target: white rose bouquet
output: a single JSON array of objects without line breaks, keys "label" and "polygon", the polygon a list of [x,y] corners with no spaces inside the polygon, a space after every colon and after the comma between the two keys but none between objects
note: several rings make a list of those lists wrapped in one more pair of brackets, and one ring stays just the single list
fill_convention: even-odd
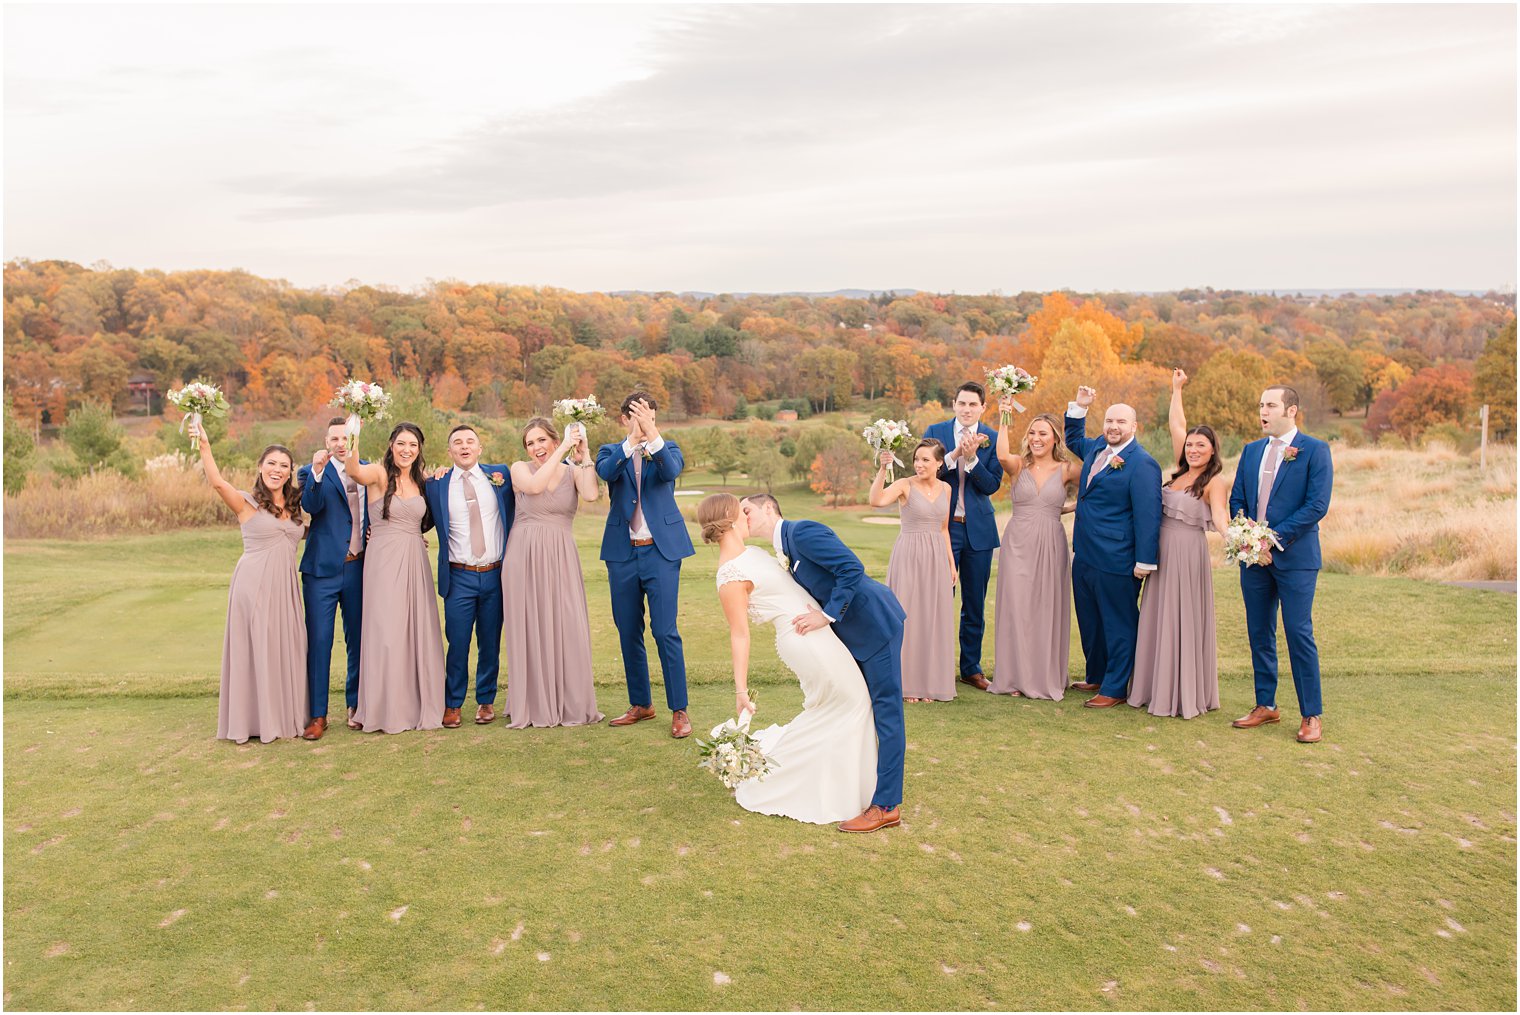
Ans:
[{"label": "white rose bouquet", "polygon": [[180,389],[168,392],[165,398],[184,413],[179,430],[184,433],[186,423],[192,423],[191,450],[199,450],[199,440],[196,434],[204,432],[202,425],[204,417],[224,418],[230,408],[222,392],[218,387],[202,381],[195,381]]},{"label": "white rose bouquet", "polygon": [[758,741],[749,734],[749,724],[753,713],[747,710],[737,718],[728,720],[713,729],[710,740],[697,740],[700,756],[698,768],[712,772],[727,788],[732,789],[748,779],[764,779],[777,764],[763,752]]},{"label": "white rose bouquet", "polygon": [[1275,532],[1264,523],[1248,519],[1243,512],[1231,520],[1224,535],[1225,563],[1239,563],[1249,565],[1262,564],[1262,554],[1272,548],[1282,549]]},{"label": "white rose bouquet", "polygon": [[[987,383],[990,394],[995,398],[1008,397],[1012,398],[1014,407],[1021,413],[1027,410],[1015,397],[1033,390],[1038,379],[1020,367],[1009,364],[991,371],[987,375]],[[1005,413],[1000,413],[1000,427],[1006,427],[1012,419]]]},{"label": "white rose bouquet", "polygon": [[594,394],[589,394],[583,399],[563,399],[553,402],[552,416],[563,425],[568,423],[579,425],[583,437],[589,426],[601,422],[606,416],[606,409],[597,400]]},{"label": "white rose bouquet", "polygon": [[[898,420],[878,419],[861,432],[873,452],[873,459],[878,457],[882,451],[892,452],[892,461],[901,468],[905,464],[898,458],[897,452],[906,448],[913,437],[906,422]],[[893,477],[893,470],[889,465],[889,482]]]},{"label": "white rose bouquet", "polygon": [[346,428],[350,448],[356,448],[363,422],[385,420],[392,398],[377,384],[351,379],[338,389],[330,404],[346,412]]}]

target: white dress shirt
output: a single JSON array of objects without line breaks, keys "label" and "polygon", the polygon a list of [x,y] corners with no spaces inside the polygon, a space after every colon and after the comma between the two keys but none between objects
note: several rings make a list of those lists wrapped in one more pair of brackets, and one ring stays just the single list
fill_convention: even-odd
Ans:
[{"label": "white dress shirt", "polygon": [[[1269,443],[1263,450],[1261,461],[1258,468],[1257,487],[1259,492],[1262,477],[1264,476],[1270,450],[1270,440],[1275,439],[1283,442],[1283,453],[1298,435],[1298,431],[1295,426],[1279,438],[1269,438]],[[1280,469],[1283,459],[1279,457],[1278,468]]]},{"label": "white dress shirt", "polygon": [[[455,465],[449,476],[449,553],[451,562],[479,566],[502,560],[502,530],[495,488],[478,463],[466,471]],[[470,517],[464,489],[464,482],[472,482],[477,499],[483,528],[485,553],[478,558],[471,552]]]},{"label": "white dress shirt", "polygon": [[[629,468],[631,477],[633,468],[632,459],[642,449],[652,456],[662,450],[665,444],[663,436],[652,442],[635,444],[630,436],[625,439],[622,445],[625,455],[630,461]],[[652,533],[647,522],[647,514],[643,514],[641,509],[642,525],[636,527],[630,522],[629,532],[631,540],[639,540],[652,539]],[[641,490],[635,488],[636,501],[641,502]],[[640,468],[648,468],[652,463],[646,460]]]}]

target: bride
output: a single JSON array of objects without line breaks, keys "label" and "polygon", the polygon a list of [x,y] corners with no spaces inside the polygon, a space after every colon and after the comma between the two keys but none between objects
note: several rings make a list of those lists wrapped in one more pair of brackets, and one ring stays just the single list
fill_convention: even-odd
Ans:
[{"label": "bride", "polygon": [[774,725],[752,733],[775,765],[765,778],[745,781],[735,789],[736,802],[747,810],[819,824],[835,823],[859,815],[871,801],[876,783],[877,745],[870,698],[859,667],[847,648],[828,627],[800,635],[793,629],[792,618],[820,608],[771,554],[757,547],[745,547],[749,527],[736,497],[719,493],[705,498],[696,510],[704,541],[718,545],[717,591],[729,625],[736,694],[736,715],[756,711],[747,691],[751,622],[774,624],[778,656],[798,677],[804,697],[803,712],[785,726]]}]

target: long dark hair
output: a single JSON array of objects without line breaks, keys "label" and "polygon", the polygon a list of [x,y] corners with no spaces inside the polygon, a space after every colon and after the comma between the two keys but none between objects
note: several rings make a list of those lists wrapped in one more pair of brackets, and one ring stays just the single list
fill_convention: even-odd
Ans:
[{"label": "long dark hair", "polygon": [[[287,517],[293,520],[298,520],[300,512],[301,490],[296,481],[296,472],[294,456],[288,448],[279,444],[271,444],[264,449],[258,457],[253,488],[253,498],[258,509],[267,511],[278,518]],[[271,490],[265,485],[260,468],[272,453],[283,453],[290,462],[290,469],[281,491],[284,504],[284,515],[275,504]]]},{"label": "long dark hair", "polygon": [[1209,441],[1211,446],[1211,456],[1200,475],[1186,492],[1201,500],[1210,481],[1223,470],[1219,452],[1219,443],[1215,432],[1207,425],[1199,425],[1188,430],[1184,440],[1184,451],[1179,455],[1178,469],[1172,478],[1174,480],[1188,471],[1190,467],[1186,457],[1185,447],[1186,437],[1201,435]]},{"label": "long dark hair", "polygon": [[397,436],[404,431],[409,432],[416,436],[418,443],[418,457],[412,462],[409,472],[412,480],[419,491],[423,490],[425,482],[425,465],[423,453],[425,438],[422,431],[416,424],[409,422],[400,422],[392,431],[387,440],[387,447],[383,461],[387,479],[382,509],[382,518],[389,521],[389,510],[392,498],[396,490],[401,470],[395,463],[392,449]]}]

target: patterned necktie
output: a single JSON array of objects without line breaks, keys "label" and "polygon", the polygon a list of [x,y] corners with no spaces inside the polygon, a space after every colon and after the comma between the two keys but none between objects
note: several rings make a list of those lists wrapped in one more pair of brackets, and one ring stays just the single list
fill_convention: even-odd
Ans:
[{"label": "patterned necktie", "polygon": [[1112,455],[1112,447],[1111,445],[1104,448],[1096,459],[1088,477],[1087,484],[1089,488],[1096,476],[1106,467],[1109,460]]},{"label": "patterned necktie", "polygon": [[643,446],[635,448],[633,466],[635,485],[635,507],[631,524],[632,531],[639,532],[645,528],[645,522],[641,507],[643,459]]},{"label": "patterned necktie", "polygon": [[1257,522],[1264,522],[1272,488],[1280,462],[1284,443],[1280,438],[1273,437],[1270,441],[1265,457],[1263,470],[1260,477],[1258,493],[1258,507],[1256,517]]},{"label": "patterned necktie", "polygon": [[469,472],[462,472],[460,475],[464,490],[464,494],[468,509],[470,533],[471,555],[479,562],[485,555],[485,540],[483,528],[483,521],[476,492]]}]

